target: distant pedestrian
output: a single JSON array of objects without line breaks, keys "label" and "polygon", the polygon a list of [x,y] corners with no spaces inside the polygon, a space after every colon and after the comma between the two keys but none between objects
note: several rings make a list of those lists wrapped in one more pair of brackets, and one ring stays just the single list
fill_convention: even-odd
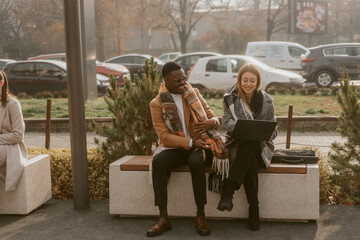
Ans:
[{"label": "distant pedestrian", "polygon": [[24,164],[28,155],[26,147],[24,143],[24,139],[25,125],[19,101],[9,92],[9,84],[6,76],[4,72],[0,70],[0,95],[1,99],[0,114],[0,178],[5,181],[5,191],[7,192],[15,190],[23,172]]}]

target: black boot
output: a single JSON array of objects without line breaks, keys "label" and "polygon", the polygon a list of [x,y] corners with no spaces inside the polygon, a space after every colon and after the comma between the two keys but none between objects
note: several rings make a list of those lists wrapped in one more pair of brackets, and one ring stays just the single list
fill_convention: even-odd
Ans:
[{"label": "black boot", "polygon": [[222,195],[219,203],[217,207],[218,210],[222,211],[227,210],[227,211],[231,211],[233,207],[232,199],[232,195],[231,197],[225,196]]},{"label": "black boot", "polygon": [[233,195],[237,185],[237,183],[233,182],[226,182],[224,186],[223,192],[222,192],[220,201],[217,207],[218,210],[222,211],[227,210],[227,211],[231,211],[233,207],[233,203],[232,201]]},{"label": "black boot", "polygon": [[259,207],[257,206],[249,206],[249,213],[248,228],[253,231],[256,231],[260,229],[259,212]]}]

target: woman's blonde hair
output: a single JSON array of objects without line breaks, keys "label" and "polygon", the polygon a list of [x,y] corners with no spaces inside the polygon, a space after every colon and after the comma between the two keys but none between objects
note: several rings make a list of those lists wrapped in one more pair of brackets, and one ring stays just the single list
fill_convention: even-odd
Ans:
[{"label": "woman's blonde hair", "polygon": [[240,69],[238,73],[237,79],[238,97],[244,100],[246,100],[245,102],[248,106],[249,108],[249,104],[251,99],[247,99],[245,93],[242,88],[241,85],[241,79],[243,74],[247,72],[253,73],[257,78],[257,84],[255,90],[255,91],[260,89],[261,87],[261,77],[260,72],[256,65],[249,63],[245,63]]}]

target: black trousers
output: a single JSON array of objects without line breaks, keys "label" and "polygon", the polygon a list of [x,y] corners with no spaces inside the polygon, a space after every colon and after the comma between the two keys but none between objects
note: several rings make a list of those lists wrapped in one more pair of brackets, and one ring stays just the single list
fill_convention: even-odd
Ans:
[{"label": "black trousers", "polygon": [[185,165],[189,165],[191,173],[193,190],[196,205],[200,206],[207,204],[206,195],[206,185],[205,166],[211,164],[213,155],[211,151],[205,151],[206,155],[206,158],[204,162],[202,151],[196,151],[180,149],[171,149],[167,150],[164,150],[158,154],[153,158],[152,165],[152,169],[153,185],[155,197],[155,206],[167,206],[167,177],[169,176],[172,169]]},{"label": "black trousers", "polygon": [[243,141],[240,145],[236,154],[236,156],[230,167],[229,176],[227,181],[232,181],[238,183],[237,189],[241,188],[241,184],[244,184],[245,191],[248,202],[250,206],[258,206],[259,203],[258,198],[258,167],[264,165],[262,160],[260,147],[258,141]]}]

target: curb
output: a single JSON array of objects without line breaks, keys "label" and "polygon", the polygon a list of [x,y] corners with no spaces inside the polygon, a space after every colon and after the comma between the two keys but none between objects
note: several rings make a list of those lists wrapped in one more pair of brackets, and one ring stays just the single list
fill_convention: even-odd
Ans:
[{"label": "curb", "polygon": [[[292,129],[302,129],[319,131],[320,130],[331,129],[335,129],[338,125],[338,116],[327,116],[323,117],[315,116],[294,116],[292,119]],[[32,131],[37,132],[41,132],[45,131],[46,125],[46,118],[42,119],[24,119],[26,131],[30,132]],[[51,132],[58,132],[69,131],[70,127],[69,122],[69,118],[55,118],[51,120]],[[91,119],[100,124],[111,124],[112,117],[105,117],[101,118],[86,118],[86,131],[92,131],[90,121]],[[277,117],[278,124],[278,128],[283,129],[287,129],[288,117],[284,116]],[[219,118],[219,119],[221,123],[221,118]]]}]

